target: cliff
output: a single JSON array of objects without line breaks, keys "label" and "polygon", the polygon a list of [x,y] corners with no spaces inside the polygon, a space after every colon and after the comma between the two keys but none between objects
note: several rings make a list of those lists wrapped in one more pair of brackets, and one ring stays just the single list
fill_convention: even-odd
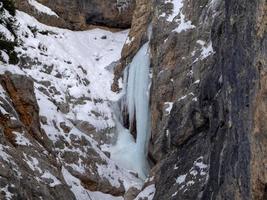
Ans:
[{"label": "cliff", "polygon": [[[153,71],[151,94],[152,132],[149,148],[149,157],[155,165],[150,175],[155,177],[156,192],[153,199],[266,199],[266,193],[266,143],[266,131],[264,125],[265,101],[263,96],[265,84],[264,71],[266,64],[266,3],[265,1],[177,1],[154,1],[146,4],[151,16],[146,22],[146,27],[142,30],[148,30],[151,23],[152,29],[152,34],[150,42],[151,54],[151,67]],[[114,84],[122,75],[122,71],[131,57],[131,51],[126,50],[130,44],[126,44],[123,50],[121,62],[117,67],[118,71]],[[133,39],[131,45],[137,49],[141,46],[139,41]],[[139,38],[140,33],[136,30],[129,38]],[[146,16],[137,10],[140,19]]]},{"label": "cliff", "polygon": [[[108,1],[88,0],[78,0],[74,1],[70,0],[44,0],[40,1],[30,0],[16,0],[15,2],[18,9],[26,12],[37,18],[42,23],[54,26],[76,30],[85,30],[89,28],[93,28],[95,26],[99,26],[117,29],[123,29],[131,27],[132,15],[133,11],[135,7],[135,0],[112,0]],[[50,9],[51,8],[54,12],[45,12],[48,10],[41,6],[45,6]]]},{"label": "cliff", "polygon": [[[197,199],[262,200],[267,199],[267,116],[266,83],[267,60],[267,4],[265,0],[156,0],[116,1],[16,0],[15,7],[6,0],[1,8],[0,32],[0,61],[0,199],[35,199],[154,200],[193,200]],[[151,82],[149,96],[149,109],[151,123],[149,140],[146,154],[150,169],[148,178],[144,181],[139,173],[123,163],[138,164],[134,154],[128,154],[138,136],[138,124],[142,123],[137,117],[136,111],[129,111],[129,100],[123,98],[131,90],[137,90],[135,85],[128,89],[129,85],[130,67],[135,66],[136,60],[142,58],[144,44],[149,44],[149,52],[150,68],[149,75]],[[141,84],[134,77],[136,85]],[[123,138],[120,132],[127,133]],[[118,162],[118,154],[122,163]]]}]

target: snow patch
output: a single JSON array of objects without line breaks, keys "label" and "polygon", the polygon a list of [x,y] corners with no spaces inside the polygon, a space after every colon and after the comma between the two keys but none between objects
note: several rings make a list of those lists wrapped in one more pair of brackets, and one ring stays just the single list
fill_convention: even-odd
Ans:
[{"label": "snow patch", "polygon": [[182,184],[184,181],[185,183],[185,181],[187,174],[183,174],[185,175],[179,175],[181,176],[177,177],[176,182],[178,184]]},{"label": "snow patch", "polygon": [[[195,28],[195,27],[190,20],[186,20],[186,18],[184,14],[182,12],[183,4],[183,0],[166,0],[165,3],[172,3],[173,5],[172,14],[168,16],[166,20],[170,22],[173,22],[175,18],[179,15],[180,15],[180,18],[175,20],[175,22],[179,23],[178,27],[173,30],[174,31],[180,33],[184,31],[186,31]],[[164,13],[159,16],[161,17],[165,17],[166,15],[166,13]]]},{"label": "snow patch", "polygon": [[41,178],[46,179],[51,179],[53,182],[48,185],[51,187],[55,187],[57,185],[62,184],[56,177],[49,172],[47,171],[45,171],[43,175],[42,174]]},{"label": "snow patch", "polygon": [[163,103],[167,106],[165,109],[166,113],[169,115],[171,111],[173,106],[173,102],[167,102]]},{"label": "snow patch", "polygon": [[82,200],[123,200],[123,198],[121,197],[115,197],[111,195],[100,192],[92,192],[88,190],[85,189],[81,184],[80,180],[70,174],[68,170],[66,168],[62,167],[62,173],[64,178],[66,182],[71,188],[71,190],[77,199]]},{"label": "snow patch", "polygon": [[193,63],[195,63],[200,60],[203,60],[211,55],[212,55],[216,52],[213,50],[212,43],[213,42],[209,42],[209,44],[206,44],[206,42],[202,40],[197,40],[197,42],[195,42],[201,46],[201,52],[199,57],[195,59]]},{"label": "snow patch", "polygon": [[140,192],[136,198],[134,200],[144,199],[151,200],[153,199],[155,192],[156,191],[155,184],[151,184],[153,185],[150,185],[144,189],[144,190]]},{"label": "snow patch", "polygon": [[127,45],[129,45],[134,41],[135,37],[131,37],[131,38],[128,36],[125,43]]},{"label": "snow patch", "polygon": [[38,166],[39,164],[39,162],[36,158],[29,156],[30,159],[28,159],[28,157],[24,152],[23,154],[24,156],[26,160],[25,160],[27,164],[31,169],[33,171],[37,170],[40,174],[43,173],[42,169]]},{"label": "snow patch", "polygon": [[28,0],[29,4],[31,5],[37,10],[42,13],[44,13],[48,15],[53,16],[59,17],[56,13],[46,6],[44,6],[44,5],[40,3],[35,0]]},{"label": "snow patch", "polygon": [[1,24],[0,25],[0,37],[2,33],[5,38],[6,39],[13,42],[15,39],[14,35],[4,26]]},{"label": "snow patch", "polygon": [[8,185],[4,187],[5,188],[0,189],[1,192],[4,192],[5,196],[5,199],[8,200],[12,200],[12,198],[14,195],[10,192],[9,192],[8,188],[9,186]]},{"label": "snow patch", "polygon": [[18,132],[13,131],[13,132],[16,136],[16,140],[15,138],[16,142],[16,144],[24,146],[30,146],[31,144],[31,142],[22,134]]},{"label": "snow patch", "polygon": [[2,58],[5,63],[8,63],[9,62],[9,58],[8,54],[4,51],[0,50],[0,53]]},{"label": "snow patch", "polygon": [[0,159],[1,157],[4,161],[9,162],[10,162],[10,160],[11,156],[7,154],[4,150],[4,147],[1,143],[0,145]]}]

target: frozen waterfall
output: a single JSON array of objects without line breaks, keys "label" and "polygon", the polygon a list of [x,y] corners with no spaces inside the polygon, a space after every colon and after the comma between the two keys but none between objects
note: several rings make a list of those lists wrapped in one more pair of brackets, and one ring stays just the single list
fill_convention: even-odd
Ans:
[{"label": "frozen waterfall", "polygon": [[126,95],[126,101],[128,108],[130,124],[133,124],[134,116],[136,117],[137,135],[137,147],[141,154],[146,154],[146,146],[149,134],[150,120],[149,113],[149,86],[150,82],[149,73],[149,66],[150,64],[148,48],[149,48],[148,43],[145,43],[141,48],[133,59],[130,65],[129,69],[127,86]]},{"label": "frozen waterfall", "polygon": [[[132,61],[126,69],[124,76],[125,82],[125,86],[124,90],[125,94],[123,103],[127,108],[129,116],[129,121],[132,127],[134,119],[136,122],[137,137],[135,141],[127,128],[123,127],[121,120],[117,120],[118,140],[116,144],[113,148],[111,152],[111,158],[118,162],[122,166],[128,169],[138,172],[139,176],[144,179],[148,175],[149,167],[147,159],[147,154],[148,142],[150,135],[150,121],[149,98],[149,89],[150,85],[149,68],[150,64],[149,51],[149,43],[147,42],[141,47],[134,57]],[[116,117],[119,119],[120,117]]]}]

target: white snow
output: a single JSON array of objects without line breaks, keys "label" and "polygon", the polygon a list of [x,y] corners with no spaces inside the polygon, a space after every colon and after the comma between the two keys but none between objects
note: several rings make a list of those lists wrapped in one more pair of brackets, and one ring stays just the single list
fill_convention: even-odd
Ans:
[{"label": "white snow", "polygon": [[172,197],[176,196],[178,192],[177,190],[176,192],[172,194]]},{"label": "white snow", "polygon": [[0,159],[1,157],[4,161],[9,162],[11,157],[10,158],[10,154],[9,156],[4,150],[4,147],[1,143],[0,145]]},{"label": "white snow", "polygon": [[173,102],[167,102],[163,103],[167,106],[165,109],[165,111],[168,113],[166,114],[170,114],[171,111],[173,106]]},{"label": "white snow", "polygon": [[46,179],[51,179],[53,182],[48,185],[51,187],[55,187],[57,185],[62,184],[56,177],[49,172],[47,171],[45,171],[43,175],[42,174],[41,178]]},{"label": "white snow", "polygon": [[201,46],[201,52],[199,57],[195,59],[193,63],[194,63],[200,60],[203,60],[211,55],[212,55],[216,52],[213,49],[211,40],[207,45],[205,41],[201,40],[197,40],[197,42],[195,42]]},{"label": "white snow", "polygon": [[71,188],[71,190],[75,196],[77,200],[123,200],[123,198],[121,197],[115,197],[111,195],[102,193],[100,192],[92,192],[88,190],[84,189],[84,187],[82,187],[80,180],[70,174],[68,170],[66,168],[62,167],[62,173],[64,178],[66,182]]},{"label": "white snow", "polygon": [[195,97],[191,100],[197,102],[199,100],[197,99],[199,98]]},{"label": "white snow", "polygon": [[[190,20],[186,20],[186,18],[182,11],[183,5],[183,0],[166,0],[165,3],[172,3],[173,5],[172,14],[168,16],[166,20],[170,22],[173,22],[175,18],[179,15],[180,15],[180,18],[175,20],[177,21],[179,25],[172,31],[175,31],[179,33],[195,28],[195,27]],[[166,13],[164,13],[159,16],[161,17],[165,17],[166,15]]]},{"label": "white snow", "polygon": [[13,132],[16,136],[16,140],[15,138],[16,142],[16,144],[24,146],[30,146],[31,144],[31,142],[22,134],[18,132],[13,131]]},{"label": "white snow", "polygon": [[[34,66],[30,69],[24,69],[25,73],[33,77],[39,81],[45,80],[50,81],[52,85],[60,92],[52,97],[57,102],[64,102],[67,94],[76,98],[81,97],[86,97],[92,99],[102,99],[104,102],[98,103],[91,101],[87,101],[83,104],[74,105],[67,117],[71,119],[87,121],[99,130],[115,126],[112,116],[112,110],[109,106],[109,101],[116,101],[120,96],[111,91],[110,87],[113,81],[113,73],[105,69],[110,63],[120,58],[120,52],[127,36],[128,31],[124,31],[115,33],[99,29],[87,31],[79,31],[77,32],[46,26],[38,22],[33,18],[22,12],[17,12],[18,20],[22,27],[20,30],[22,36],[24,32],[32,34],[27,26],[32,26],[42,31],[52,31],[51,35],[45,35],[37,33],[35,37],[23,38],[24,45],[24,49],[20,47],[18,50],[32,58],[37,57],[39,62],[48,66],[53,66],[52,74],[39,73],[43,71],[43,67],[38,65]],[[65,118],[60,116],[54,103],[44,94],[38,90],[35,90],[40,108],[40,115],[48,117],[48,125],[42,125],[46,131],[52,133],[53,141],[58,131],[54,129],[52,121],[60,122],[65,121]],[[89,85],[84,85],[81,79],[86,79],[90,81]],[[41,44],[46,50],[43,52],[37,50]],[[60,73],[63,77],[60,79],[55,77],[56,73]],[[88,74],[84,74],[78,66],[81,66]],[[100,116],[95,116],[91,111],[99,112]],[[107,39],[101,39],[102,35],[107,35]],[[36,88],[42,86],[39,84],[35,84]],[[48,55],[44,57],[41,53]]]},{"label": "white snow", "polygon": [[9,62],[9,58],[8,54],[4,51],[0,50],[1,56],[2,57],[4,62],[7,63]]},{"label": "white snow", "polygon": [[186,95],[185,95],[181,97],[177,100],[179,101],[183,100],[188,96]]},{"label": "white snow", "polygon": [[194,93],[191,92],[187,94],[179,98],[178,97],[178,101],[184,100],[185,99],[190,95],[191,96],[195,96]]},{"label": "white snow", "polygon": [[[188,172],[188,173],[181,175],[180,176],[176,178],[176,182],[179,186],[179,190],[183,190],[183,192],[187,191],[189,186],[190,187],[193,186],[195,183],[200,181],[205,178],[207,179],[208,177],[207,178],[208,165],[204,164],[202,155],[200,157],[196,159],[193,163],[193,165],[189,171]],[[188,178],[187,178],[187,174],[193,175]],[[174,196],[178,193],[177,192],[173,194]],[[187,179],[187,181],[185,180]]]},{"label": "white snow", "polygon": [[130,44],[134,41],[135,37],[131,37],[130,39],[129,35],[126,40],[125,44],[129,45]]},{"label": "white snow", "polygon": [[4,188],[0,188],[0,191],[5,193],[5,199],[7,200],[11,200],[13,195],[15,194],[12,194],[10,191],[9,193],[8,186],[7,184]]},{"label": "white snow", "polygon": [[144,199],[151,200],[153,199],[155,192],[156,189],[154,184],[153,184],[151,185],[150,185],[140,192],[138,195],[134,200]]},{"label": "white snow", "polygon": [[170,1],[173,5],[172,14],[168,16],[167,21],[172,22],[175,17],[180,14],[181,10],[183,6],[183,0],[166,0],[165,3],[166,5],[166,3],[170,3]]},{"label": "white snow", "polygon": [[0,24],[0,35],[3,34],[5,38],[6,39],[10,41],[14,41],[15,39],[14,35],[7,29],[4,25]]},{"label": "white snow", "polygon": [[185,175],[180,175],[178,178],[177,176],[176,183],[181,184],[184,182],[185,182],[185,181],[187,174],[183,174]]},{"label": "white snow", "polygon": [[192,181],[188,181],[186,185],[187,187],[190,186],[194,185],[195,183],[195,181],[190,180]]},{"label": "white snow", "polygon": [[197,40],[196,43],[202,46],[204,46],[206,42],[202,40]]},{"label": "white snow", "polygon": [[177,28],[176,28],[173,30],[179,33],[195,28],[195,27],[190,20],[186,20],[185,17],[185,16],[180,10],[180,19],[178,20],[179,24]]},{"label": "white snow", "polygon": [[215,53],[212,47],[212,43],[211,42],[205,47],[204,45],[202,48],[201,57],[202,61],[204,59],[210,55]]},{"label": "white snow", "polygon": [[37,170],[40,174],[43,173],[42,169],[37,165],[39,165],[39,161],[34,157],[30,156],[27,156],[24,152],[23,154],[25,159],[24,159],[29,167],[30,167],[32,171],[33,171]]},{"label": "white snow", "polygon": [[[127,191],[130,187],[134,187],[138,189],[141,189],[143,182],[142,180],[137,178],[131,174],[130,174],[128,170],[127,173],[120,170],[120,168],[125,166],[123,165],[119,165],[119,167],[117,165],[117,167],[111,163],[108,165],[97,165],[98,169],[98,174],[99,174],[103,177],[109,180],[110,183],[115,187],[120,187],[121,183],[122,182],[126,190]],[[119,164],[117,161],[116,164]],[[125,153],[121,154],[124,155]]]},{"label": "white snow", "polygon": [[42,13],[48,14],[49,15],[58,17],[58,15],[56,13],[46,6],[44,6],[44,5],[40,3],[35,0],[28,0],[29,4],[31,5],[37,10]]},{"label": "white snow", "polygon": [[198,168],[199,172],[200,170],[200,175],[202,176],[206,175],[206,170],[208,167],[208,165],[204,164],[203,161],[203,157],[199,157],[195,162],[194,160],[194,167]]},{"label": "white snow", "polygon": [[[34,78],[34,89],[36,97],[40,110],[39,115],[45,117],[47,124],[41,124],[41,128],[43,128],[50,139],[55,143],[60,139],[65,143],[70,144],[63,149],[55,148],[59,153],[58,159],[62,162],[64,152],[75,152],[79,157],[78,163],[69,163],[64,166],[70,167],[77,173],[83,174],[90,172],[90,166],[82,161],[91,157],[87,154],[92,147],[100,157],[106,164],[97,166],[99,176],[107,179],[113,187],[119,187],[122,181],[125,188],[135,187],[141,189],[143,182],[140,178],[136,178],[129,170],[124,168],[114,161],[110,159],[99,149],[98,144],[93,138],[77,129],[72,122],[78,120],[87,121],[95,127],[97,131],[107,128],[111,128],[115,126],[114,115],[110,102],[115,102],[121,98],[122,94],[117,94],[111,91],[110,87],[113,80],[113,72],[106,69],[109,64],[119,59],[121,51],[127,37],[128,31],[116,32],[110,32],[105,30],[97,29],[86,31],[73,31],[51,27],[41,24],[34,18],[18,10],[16,16],[18,24],[20,24],[19,33],[19,38],[22,42],[21,46],[16,48],[16,51],[23,55],[28,57],[34,61],[39,61],[35,64],[31,64],[31,68],[27,69],[12,65],[4,65],[0,69],[0,74],[9,71],[12,73],[25,75]],[[53,187],[61,182],[54,175],[47,171],[45,172],[41,170],[37,158],[29,157],[25,156],[25,160],[31,169],[43,175],[44,180],[46,176],[54,182],[49,185]],[[90,142],[91,146],[76,147],[72,145],[71,134],[80,139],[83,137]],[[72,186],[77,199],[88,199],[87,193],[84,195],[79,193],[85,190],[82,185],[74,186],[78,180]],[[121,200],[121,197],[115,197],[105,194],[96,192],[92,193],[89,190],[91,197],[96,196],[94,200],[103,199],[108,199]],[[61,112],[56,105],[59,103],[65,103],[69,97],[73,98],[68,103],[70,107],[68,114]],[[65,135],[60,126],[60,122],[65,122],[70,129],[69,133]],[[81,103],[77,104],[73,101],[80,97],[86,99]],[[44,66],[52,66],[51,73],[45,72]],[[0,149],[0,155],[10,160],[7,154]],[[49,81],[51,86],[43,86],[40,81]],[[90,83],[86,85],[82,80],[87,79]],[[52,87],[57,91],[54,93],[50,91]],[[42,92],[39,88],[45,89],[48,93]],[[104,35],[108,37],[105,39],[100,39]],[[99,116],[93,115],[95,111]],[[56,77],[58,73],[62,77]]]},{"label": "white snow", "polygon": [[196,80],[193,84],[199,84],[200,82],[200,80]]},{"label": "white snow", "polygon": [[195,170],[191,170],[190,173],[191,175],[195,176],[199,173]]}]

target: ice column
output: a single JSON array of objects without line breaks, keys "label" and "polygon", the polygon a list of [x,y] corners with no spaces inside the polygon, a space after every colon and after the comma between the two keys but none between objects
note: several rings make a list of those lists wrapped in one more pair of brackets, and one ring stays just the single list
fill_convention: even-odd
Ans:
[{"label": "ice column", "polygon": [[130,124],[133,124],[134,116],[136,120],[137,138],[137,151],[141,155],[146,157],[147,151],[147,145],[149,137],[150,130],[149,95],[149,87],[150,83],[149,70],[150,63],[149,52],[149,45],[147,41],[140,49],[134,57],[132,61],[129,66],[128,79],[127,83],[126,96],[126,101],[128,109]]},{"label": "ice column", "polygon": [[119,105],[114,105],[115,120],[117,125],[118,137],[116,145],[111,148],[111,158],[115,161],[121,166],[127,169],[137,172],[140,177],[144,179],[147,177],[149,171],[149,167],[147,159],[147,152],[148,142],[150,135],[150,121],[149,98],[150,77],[149,74],[150,61],[149,54],[149,44],[145,43],[140,49],[134,57],[132,61],[125,70],[124,75],[124,98],[122,98],[120,102],[127,108],[129,116],[130,123],[133,124],[133,121],[136,120],[137,140],[136,138],[136,142],[128,130],[123,125],[121,111],[122,113],[123,108],[119,108]]}]

